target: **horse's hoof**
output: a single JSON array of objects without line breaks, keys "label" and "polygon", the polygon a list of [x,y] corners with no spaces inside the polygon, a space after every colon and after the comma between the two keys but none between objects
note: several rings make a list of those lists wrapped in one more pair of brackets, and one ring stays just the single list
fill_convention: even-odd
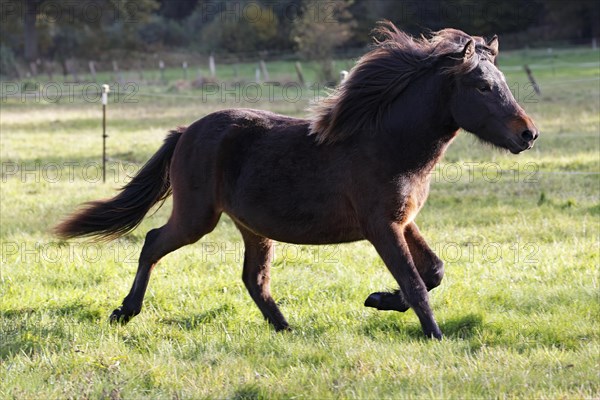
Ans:
[{"label": "horse's hoof", "polygon": [[283,325],[279,326],[275,326],[275,331],[278,332],[291,332],[292,330],[292,328],[288,325]]},{"label": "horse's hoof", "polygon": [[429,332],[425,332],[425,336],[426,335],[428,339],[435,339],[439,341],[440,341],[443,339],[443,335],[439,327],[435,327],[435,329]]},{"label": "horse's hoof", "polygon": [[378,292],[377,293],[373,293],[369,295],[367,299],[365,300],[364,305],[366,307],[378,308],[381,302],[382,294],[383,293]]},{"label": "horse's hoof", "polygon": [[130,321],[133,316],[133,315],[124,311],[122,306],[113,311],[109,317],[109,322],[112,324],[120,324],[124,325]]},{"label": "horse's hoof", "polygon": [[399,294],[394,293],[382,292],[375,292],[368,296],[363,306],[375,308],[379,310],[392,310],[396,311],[403,312],[407,311],[410,307]]}]

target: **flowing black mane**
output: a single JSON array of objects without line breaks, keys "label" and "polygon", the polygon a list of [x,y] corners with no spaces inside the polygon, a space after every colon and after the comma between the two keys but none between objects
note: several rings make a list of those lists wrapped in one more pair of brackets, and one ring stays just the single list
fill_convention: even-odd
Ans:
[{"label": "flowing black mane", "polygon": [[[495,50],[487,46],[482,37],[473,37],[459,30],[453,29],[445,29],[434,33],[429,37],[414,38],[399,29],[389,21],[383,21],[374,32],[381,40],[375,39],[374,48],[359,59],[346,80],[326,98],[312,108],[313,117],[310,126],[310,134],[315,135],[318,143],[331,143],[340,141],[364,131],[377,131],[383,115],[389,106],[415,78],[436,66],[442,57],[455,57],[458,62],[453,66],[444,69],[441,73],[452,75],[469,73],[477,66],[481,58],[495,57]],[[463,59],[461,52],[470,40],[474,42],[477,56]]]}]

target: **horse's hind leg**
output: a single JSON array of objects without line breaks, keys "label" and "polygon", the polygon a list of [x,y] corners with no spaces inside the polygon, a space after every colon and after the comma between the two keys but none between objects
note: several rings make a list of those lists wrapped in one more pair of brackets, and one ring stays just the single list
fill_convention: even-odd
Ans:
[{"label": "horse's hind leg", "polygon": [[264,316],[274,327],[278,331],[290,329],[288,323],[276,304],[271,295],[270,288],[270,270],[272,254],[272,240],[256,235],[238,224],[238,228],[242,234],[245,246],[245,252],[242,278],[245,285],[252,298]]},{"label": "horse's hind leg", "polygon": [[133,317],[140,313],[144,297],[152,270],[162,257],[188,244],[194,243],[204,235],[212,231],[219,219],[219,214],[211,211],[194,220],[193,216],[178,216],[175,211],[168,223],[162,227],[148,232],[140,255],[138,267],[134,282],[129,293],[125,298],[121,306],[114,310],[110,317],[110,321],[126,323]]},{"label": "horse's hind leg", "polygon": [[[442,279],[444,272],[444,264],[428,245],[414,222],[412,222],[405,227],[404,236],[408,246],[416,268],[429,291],[438,286]],[[410,307],[404,298],[400,289],[392,292],[376,292],[369,295],[365,302],[365,306],[376,308],[380,310],[394,310],[402,312],[406,311]]]}]

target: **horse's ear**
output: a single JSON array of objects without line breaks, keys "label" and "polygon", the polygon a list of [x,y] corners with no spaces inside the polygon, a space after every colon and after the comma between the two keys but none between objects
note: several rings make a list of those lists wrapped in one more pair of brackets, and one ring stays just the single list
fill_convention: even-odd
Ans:
[{"label": "horse's ear", "polygon": [[487,46],[493,51],[493,55],[495,56],[498,54],[499,48],[499,44],[498,37],[499,36],[495,35],[487,42]]},{"label": "horse's ear", "polygon": [[475,53],[475,44],[473,40],[474,39],[470,39],[465,46],[461,53],[463,61],[464,60],[465,61],[471,58]]}]

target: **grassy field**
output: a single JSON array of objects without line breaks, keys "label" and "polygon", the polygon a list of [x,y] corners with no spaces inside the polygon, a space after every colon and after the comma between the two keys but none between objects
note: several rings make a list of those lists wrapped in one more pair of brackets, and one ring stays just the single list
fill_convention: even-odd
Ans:
[{"label": "grassy field", "polygon": [[[81,202],[111,196],[159,146],[166,132],[226,106],[248,106],[303,117],[311,92],[305,93],[296,101],[285,101],[285,96],[234,99],[174,85],[141,82],[128,102],[114,100],[109,107],[108,176],[106,185],[100,182],[101,118],[99,102],[75,99],[50,102],[38,97],[2,99],[0,115],[2,175],[0,199],[1,230],[0,309],[0,398],[220,398],[243,399],[272,398],[599,398],[600,314],[599,290],[600,227],[600,54],[586,50],[567,50],[506,53],[499,61],[520,102],[541,128],[542,136],[531,151],[515,156],[482,145],[468,134],[462,132],[435,173],[429,200],[417,220],[424,235],[446,263],[446,279],[431,294],[433,310],[446,337],[441,343],[425,340],[413,311],[402,314],[363,308],[363,301],[370,292],[395,287],[393,280],[371,246],[366,241],[334,247],[276,245],[272,285],[273,294],[295,330],[278,335],[264,321],[241,282],[242,241],[230,220],[224,216],[215,230],[197,243],[166,256],[153,273],[143,312],[125,327],[110,326],[106,319],[130,288],[145,232],[164,223],[170,211],[169,203],[128,236],[107,245],[81,241],[59,242],[49,229]],[[543,95],[534,95],[520,66],[531,63]],[[271,75],[275,80],[293,75],[293,63],[280,63]]]}]

